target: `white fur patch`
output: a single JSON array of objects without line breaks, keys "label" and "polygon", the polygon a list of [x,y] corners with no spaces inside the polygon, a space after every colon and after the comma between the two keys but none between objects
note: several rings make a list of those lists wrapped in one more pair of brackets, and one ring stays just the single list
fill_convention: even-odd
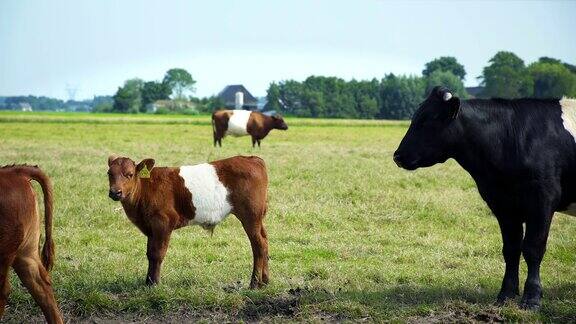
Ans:
[{"label": "white fur patch", "polygon": [[562,98],[559,103],[560,103],[562,111],[562,115],[563,125],[566,130],[576,139],[576,99]]},{"label": "white fur patch", "polygon": [[180,167],[179,175],[183,178],[185,186],[192,195],[192,203],[195,208],[195,216],[191,223],[200,225],[204,227],[213,227],[227,217],[233,208],[227,200],[228,190],[219,179],[213,165],[206,163],[197,165]]},{"label": "white fur patch", "polygon": [[233,110],[233,113],[228,122],[228,128],[226,132],[227,135],[237,136],[241,136],[248,135],[247,128],[248,121],[252,111],[250,111],[240,109],[238,110]]}]

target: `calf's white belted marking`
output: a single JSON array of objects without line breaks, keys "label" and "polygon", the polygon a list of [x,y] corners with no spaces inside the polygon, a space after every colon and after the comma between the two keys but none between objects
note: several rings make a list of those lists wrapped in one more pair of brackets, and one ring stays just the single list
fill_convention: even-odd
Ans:
[{"label": "calf's white belted marking", "polygon": [[228,190],[220,180],[213,165],[208,163],[204,163],[196,165],[180,167],[179,175],[183,178],[185,187],[188,189],[192,197],[192,203],[195,209],[195,216],[191,223],[200,225],[204,227],[213,227],[227,217],[233,209],[228,200]]}]

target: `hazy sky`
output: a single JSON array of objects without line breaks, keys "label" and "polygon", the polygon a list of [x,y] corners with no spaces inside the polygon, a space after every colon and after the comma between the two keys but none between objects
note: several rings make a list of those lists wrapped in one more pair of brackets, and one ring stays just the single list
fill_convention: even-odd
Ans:
[{"label": "hazy sky", "polygon": [[446,55],[456,56],[468,73],[465,84],[477,85],[476,78],[492,56],[499,50],[513,51],[528,63],[542,56],[551,56],[576,64],[576,1],[380,1],[372,0],[208,1],[56,0],[0,0],[0,95],[45,95],[67,99],[66,87],[78,88],[77,99],[113,93],[128,78],[137,77],[147,80],[161,80],[166,70],[173,67],[186,68],[197,81],[197,95],[204,96],[217,93],[227,84],[243,83],[255,95],[264,95],[269,82],[290,79],[302,80],[311,74],[361,79],[381,78],[386,73],[420,74],[425,63],[436,57]]}]

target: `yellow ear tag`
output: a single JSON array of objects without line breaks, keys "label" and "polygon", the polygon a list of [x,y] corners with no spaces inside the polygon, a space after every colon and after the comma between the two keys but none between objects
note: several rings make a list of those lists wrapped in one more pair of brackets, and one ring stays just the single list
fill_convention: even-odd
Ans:
[{"label": "yellow ear tag", "polygon": [[148,170],[146,165],[144,165],[144,167],[140,170],[138,174],[139,178],[150,178],[150,171]]}]

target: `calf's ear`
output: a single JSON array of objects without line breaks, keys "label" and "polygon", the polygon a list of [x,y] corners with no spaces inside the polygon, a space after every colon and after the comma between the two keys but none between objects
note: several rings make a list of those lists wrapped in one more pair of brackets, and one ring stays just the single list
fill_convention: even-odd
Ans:
[{"label": "calf's ear", "polygon": [[145,166],[149,171],[154,167],[155,163],[155,160],[150,158],[149,158],[142,160],[136,167],[136,171],[138,172],[142,170]]},{"label": "calf's ear", "polygon": [[108,158],[108,165],[111,166],[112,162],[116,160],[119,156],[115,154],[111,154]]}]

